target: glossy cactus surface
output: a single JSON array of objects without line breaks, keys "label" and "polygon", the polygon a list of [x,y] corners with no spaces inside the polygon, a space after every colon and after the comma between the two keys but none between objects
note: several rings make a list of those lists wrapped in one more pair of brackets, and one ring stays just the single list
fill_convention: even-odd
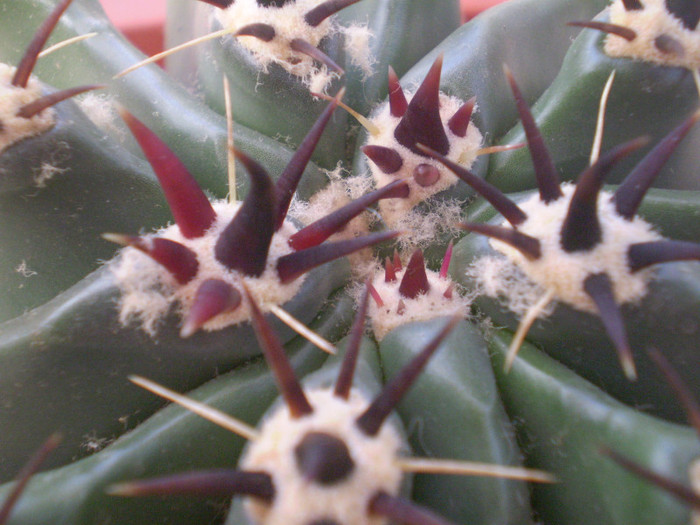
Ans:
[{"label": "glossy cactus surface", "polygon": [[[12,480],[48,437],[59,431],[63,439],[1,518],[0,524],[65,523],[277,523],[293,512],[301,525],[374,523],[575,524],[691,524],[698,443],[676,384],[699,399],[700,255],[698,144],[698,2],[687,0],[510,0],[460,26],[457,1],[170,0],[168,44],[214,35],[168,56],[166,71],[152,64],[132,68],[144,59],[107,20],[96,0],[16,0],[0,3],[0,88],[0,137],[18,118],[54,120],[0,150],[0,502],[14,500]],[[533,470],[515,479],[463,476],[466,461]],[[626,461],[680,486],[672,494],[621,466]],[[136,385],[167,386],[166,399],[193,399],[193,415]],[[75,36],[78,40],[33,61],[41,48]],[[3,110],[24,86],[39,103],[23,100]],[[293,429],[278,440],[275,425]],[[680,378],[669,385],[668,367]],[[386,446],[374,446],[386,430]],[[251,443],[227,430],[236,427]]]}]

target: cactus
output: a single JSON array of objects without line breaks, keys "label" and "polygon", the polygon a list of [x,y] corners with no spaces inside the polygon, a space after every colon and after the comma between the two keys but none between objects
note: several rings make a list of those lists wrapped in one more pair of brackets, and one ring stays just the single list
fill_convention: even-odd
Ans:
[{"label": "cactus", "polygon": [[[166,72],[148,62],[108,23],[96,0],[15,0],[0,4],[0,108],[21,85],[58,103],[34,110],[47,123],[18,140],[4,140],[11,123],[29,121],[26,98],[0,113],[0,290],[0,483],[3,523],[276,523],[291,516],[304,523],[495,523],[690,523],[697,496],[679,500],[620,465],[669,479],[678,493],[693,484],[691,468],[700,446],[674,390],[683,382],[687,397],[700,397],[697,350],[700,211],[697,176],[698,8],[690,0],[573,0],[512,0],[460,26],[456,1],[170,0],[170,44],[198,37],[202,42],[169,55]],[[55,431],[63,439],[18,497],[10,480]],[[460,476],[469,461],[494,465],[516,479]],[[33,62],[40,47],[74,37],[78,39]],[[669,363],[660,368],[645,349],[657,348]],[[668,386],[668,367],[681,378]],[[291,429],[277,440],[275,425]],[[406,456],[432,459],[424,465]]]}]

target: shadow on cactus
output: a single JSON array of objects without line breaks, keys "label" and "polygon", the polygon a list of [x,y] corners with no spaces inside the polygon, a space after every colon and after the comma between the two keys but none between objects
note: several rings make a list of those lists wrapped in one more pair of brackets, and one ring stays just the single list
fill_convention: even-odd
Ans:
[{"label": "shadow on cactus", "polygon": [[[693,518],[693,523],[697,523],[697,514],[700,510],[700,460],[693,461],[688,469],[688,475],[691,483],[690,487],[655,472],[644,466],[637,463],[618,451],[604,445],[600,450],[603,455],[609,458],[631,473],[665,491],[693,508],[696,514]],[[649,356],[659,368],[679,400],[691,425],[700,438],[700,406],[690,390],[676,371],[662,354],[656,350],[650,349]]]},{"label": "shadow on cactus", "polygon": [[366,287],[334,388],[304,389],[296,377],[278,339],[247,290],[253,321],[260,344],[277,381],[284,403],[281,408],[275,408],[263,421],[259,430],[139,377],[131,378],[136,384],[178,403],[250,440],[249,447],[240,460],[241,469],[194,472],[154,479],[120,483],[107,489],[114,496],[142,496],[162,494],[245,495],[248,518],[255,523],[352,523],[385,523],[386,519],[419,525],[450,523],[432,512],[411,502],[400,495],[403,472],[432,472],[452,474],[479,474],[549,483],[555,481],[549,474],[540,471],[443,460],[420,460],[401,457],[402,449],[407,448],[400,431],[387,419],[460,319],[453,316],[432,340],[370,402],[353,384],[370,292]]},{"label": "shadow on cactus", "polygon": [[13,489],[7,496],[0,506],[0,525],[4,525],[9,519],[14,508],[31,478],[41,466],[44,461],[59,444],[61,440],[60,434],[53,434],[46,440],[22,469],[18,475]]}]

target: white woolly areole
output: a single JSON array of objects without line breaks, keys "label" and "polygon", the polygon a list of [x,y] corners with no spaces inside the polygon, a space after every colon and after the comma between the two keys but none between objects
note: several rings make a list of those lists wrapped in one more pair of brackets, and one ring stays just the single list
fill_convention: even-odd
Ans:
[{"label": "white woolly areole", "polygon": [[29,119],[17,116],[17,113],[22,106],[33,102],[42,97],[42,89],[39,81],[31,76],[25,88],[14,86],[10,83],[16,71],[15,67],[0,63],[0,152],[12,144],[25,138],[37,135],[50,129],[55,124],[55,112],[54,108],[48,108]]},{"label": "white woolly areole", "polygon": [[101,129],[121,136],[125,135],[124,131],[117,125],[118,114],[113,97],[107,94],[90,92],[77,100],[79,107],[97,127]]},{"label": "white woolly areole", "polygon": [[647,285],[653,274],[652,268],[632,273],[629,268],[627,255],[630,244],[659,240],[661,236],[653,230],[651,225],[636,216],[631,222],[617,214],[609,192],[601,191],[598,198],[598,217],[601,227],[602,239],[591,251],[564,252],[560,242],[560,233],[575,186],[571,184],[565,184],[561,188],[564,196],[548,204],[542,202],[537,193],[518,205],[527,215],[527,220],[518,227],[518,231],[536,238],[540,241],[542,256],[536,260],[529,260],[513,247],[494,239],[489,240],[493,248],[506,256],[505,263],[494,263],[495,257],[481,258],[474,262],[470,275],[476,276],[483,290],[505,295],[513,312],[526,309],[539,299],[545,290],[554,290],[554,299],[583,311],[597,313],[597,308],[583,287],[586,278],[593,274],[606,273],[610,279],[617,304],[638,302],[647,293]]},{"label": "white woolly areole", "polygon": [[[372,284],[384,304],[378,307],[375,300],[370,300],[368,312],[374,334],[377,339],[381,341],[390,331],[399,326],[416,321],[426,321],[439,317],[457,315],[467,316],[469,301],[458,294],[457,290],[453,290],[451,298],[444,297],[444,292],[451,286],[455,287],[453,281],[448,278],[441,278],[437,272],[426,269],[426,273],[430,287],[428,292],[411,299],[403,296],[399,292],[400,283],[405,271],[405,267],[400,271],[396,272],[396,281],[386,283],[384,270],[377,272]],[[402,313],[398,313],[399,300],[403,303]]]},{"label": "white woolly areole", "polygon": [[370,31],[365,26],[354,26],[346,28],[338,24],[332,16],[324,20],[316,27],[310,26],[304,19],[305,14],[324,2],[319,0],[298,0],[288,3],[281,7],[260,7],[255,0],[236,0],[227,9],[216,9],[216,16],[221,25],[235,33],[239,29],[252,23],[263,23],[275,28],[275,37],[269,42],[265,42],[255,37],[249,36],[237,37],[238,42],[251,52],[265,73],[271,63],[278,64],[291,74],[300,78],[313,92],[324,92],[330,82],[338,77],[337,73],[329,71],[325,65],[320,64],[307,55],[291,50],[290,41],[298,38],[302,39],[315,47],[319,47],[322,40],[330,35],[341,33],[347,35],[345,46],[352,63],[361,68],[367,75],[371,72],[368,60]]},{"label": "white woolly areole", "polygon": [[[666,10],[664,0],[643,0],[644,8],[639,10],[625,10],[623,3],[619,0],[610,5],[610,22],[634,30],[638,36],[633,41],[628,41],[621,37],[611,34],[607,35],[604,49],[609,56],[639,59],[664,65],[685,67],[691,69],[700,67],[700,32],[697,27],[693,32],[685,27],[680,20]],[[670,37],[679,43],[684,51],[682,55],[661,52],[654,44],[655,39],[663,35]]]},{"label": "white woolly areole", "polygon": [[[250,443],[241,460],[241,468],[247,471],[264,471],[272,477],[275,493],[272,505],[249,497],[244,504],[253,522],[266,525],[307,525],[323,518],[347,525],[380,525],[386,523],[385,518],[369,514],[368,507],[371,499],[379,490],[392,495],[398,494],[402,477],[402,472],[397,461],[403,440],[391,423],[385,423],[375,436],[368,436],[359,429],[355,422],[370,404],[358,390],[352,389],[348,401],[336,397],[329,389],[315,389],[306,392],[306,396],[313,409],[313,413],[296,419],[292,419],[286,406],[281,407],[263,422],[258,439]],[[294,449],[309,432],[322,432],[338,438],[346,444],[354,465],[347,478],[331,485],[322,485],[305,481],[297,465]]]},{"label": "white woolly areole", "polygon": [[[394,132],[402,118],[391,116],[388,102],[371,118],[372,123],[379,129],[379,133],[370,136],[367,145],[383,146],[395,150],[402,158],[403,164],[400,170],[391,174],[385,174],[370,160],[368,162],[377,187],[382,187],[398,179],[403,179],[408,182],[410,193],[406,199],[391,199],[380,202],[380,212],[388,226],[394,228],[408,211],[437,193],[454,185],[460,180],[453,172],[434,159],[416,154],[398,142],[394,136]],[[471,166],[476,157],[482,141],[482,134],[471,121],[464,137],[457,136],[447,127],[447,122],[463,104],[463,100],[440,93],[440,116],[450,145],[447,158],[467,168]],[[440,174],[438,181],[429,187],[423,187],[416,183],[413,176],[415,168],[421,164],[428,164],[437,168]],[[406,94],[406,98],[409,103],[414,94]]]},{"label": "white woolly areole", "polygon": [[[239,209],[240,203],[230,204],[224,201],[212,203],[217,217],[214,223],[204,236],[194,239],[184,238],[176,224],[169,226],[149,236],[169,239],[182,244],[197,254],[199,266],[195,278],[181,286],[166,269],[144,253],[132,247],[124,248],[112,269],[122,293],[120,301],[120,322],[125,325],[134,320],[138,320],[145,331],[154,335],[156,323],[165,316],[173,305],[177,305],[181,315],[186,315],[202,282],[208,279],[220,279],[230,284],[243,293],[241,282],[245,283],[263,312],[269,311],[272,306],[285,303],[295,296],[304,280],[302,276],[289,283],[281,284],[276,269],[278,258],[292,252],[287,240],[296,230],[288,221],[273,235],[266,267],[262,275],[258,277],[250,277],[228,269],[215,258],[214,252],[216,241]],[[202,326],[208,332],[250,320],[249,304],[244,300],[240,306],[231,312],[219,314]]]},{"label": "white woolly areole", "polygon": [[455,199],[432,200],[419,207],[408,210],[404,213],[396,216],[396,221],[392,227],[403,233],[397,239],[400,251],[411,251],[417,248],[424,249],[433,244],[436,238],[447,235],[454,236],[459,230],[458,224],[462,218],[462,203]]}]

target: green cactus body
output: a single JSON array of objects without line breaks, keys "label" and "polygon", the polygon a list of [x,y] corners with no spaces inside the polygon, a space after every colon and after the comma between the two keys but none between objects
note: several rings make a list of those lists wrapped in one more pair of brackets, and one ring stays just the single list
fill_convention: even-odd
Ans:
[{"label": "green cactus body", "polygon": [[[385,424],[396,429],[388,463],[410,463],[404,454],[552,470],[560,483],[528,486],[525,482],[420,473],[370,489],[369,502],[352,503],[360,523],[378,523],[403,508],[417,523],[529,524],[534,523],[689,523],[690,509],[597,452],[604,445],[686,485],[688,468],[700,450],[678,401],[643,349],[658,346],[696,395],[699,297],[697,262],[674,262],[651,269],[617,274],[586,259],[581,272],[609,273],[616,283],[629,277],[638,289],[629,295],[613,294],[632,351],[638,380],[627,381],[596,299],[582,306],[567,295],[546,318],[535,321],[509,374],[502,370],[511,334],[493,331],[493,323],[515,331],[519,318],[496,298],[481,295],[472,264],[485,256],[516,259],[535,254],[522,239],[515,251],[475,233],[456,239],[460,219],[477,232],[511,221],[507,235],[538,237],[542,228],[528,228],[518,215],[475,196],[487,181],[533,217],[561,197],[539,173],[547,150],[552,154],[551,173],[568,182],[588,166],[601,91],[612,70],[617,70],[606,112],[603,152],[647,132],[666,152],[653,158],[661,170],[645,198],[624,218],[600,214],[604,236],[634,222],[633,239],[608,243],[620,261],[631,245],[675,239],[695,258],[700,234],[695,116],[662,140],[697,107],[697,87],[693,81],[697,8],[681,0],[629,0],[592,20],[608,3],[604,0],[512,0],[459,27],[457,1],[286,1],[170,0],[170,44],[230,26],[229,33],[168,57],[168,73],[151,64],[114,78],[144,58],[110,25],[96,0],[74,0],[59,20],[49,42],[98,32],[39,61],[33,74],[46,86],[61,90],[81,84],[106,84],[97,106],[111,115],[115,102],[143,123],[98,120],[85,101],[58,104],[51,129],[11,144],[0,155],[0,481],[9,481],[45,439],[59,429],[65,438],[23,494],[8,523],[243,523],[270,513],[276,497],[257,487],[253,505],[229,491],[209,499],[186,495],[127,497],[108,495],[155,478],[211,468],[274,470],[239,439],[129,383],[134,373],[191,396],[257,426],[289,402],[276,401],[276,375],[259,357],[270,341],[259,343],[249,320],[258,301],[266,312],[280,306],[335,344],[344,339],[361,279],[370,281],[370,317],[385,313],[392,319],[361,339],[357,324],[342,348],[360,348],[356,385],[369,404],[444,327],[446,315],[477,316],[459,321],[412,386]],[[38,24],[60,3],[56,0],[0,1],[0,61],[15,65]],[[338,357],[326,358],[270,313],[265,316],[307,391],[332,384],[343,365]],[[638,41],[674,58],[671,66],[606,55],[604,41],[625,38],[596,32],[603,22],[630,27]],[[517,116],[530,102],[545,144],[487,155],[479,148],[516,146],[527,138]],[[607,181],[617,185],[640,159],[634,142],[602,157],[608,165],[620,160]],[[300,273],[354,247],[395,237],[393,226],[407,231],[375,258],[370,250]],[[224,112],[224,74],[232,101],[236,180],[229,189],[229,140]],[[635,20],[661,8],[673,11],[649,38]],[[290,285],[290,295],[269,302],[253,281],[269,273],[275,294]],[[334,511],[310,515],[301,525],[344,525]],[[365,131],[336,106],[342,100],[371,121]],[[502,65],[509,66],[522,94],[515,105]],[[303,33],[289,33],[283,23],[294,9]],[[116,251],[101,235],[128,246],[104,265]],[[231,226],[235,242],[216,248]],[[262,485],[283,486],[268,471]],[[389,121],[380,142],[373,127]],[[311,91],[337,97],[330,105]],[[9,483],[0,487],[0,501],[12,490]],[[564,188],[561,209],[575,190]],[[305,493],[311,510],[317,499]]]},{"label": "green cactus body", "polygon": [[[432,360],[398,409],[399,414],[407,427],[411,445],[416,455],[458,459],[501,465],[517,465],[521,463],[520,453],[513,438],[511,425],[504,413],[495,385],[483,336],[479,329],[467,322],[460,322],[437,355]],[[456,523],[533,523],[526,485],[520,481],[466,476],[455,479],[445,476],[420,474],[414,480],[414,494],[417,499],[436,509]],[[437,324],[434,320],[408,323],[393,330],[382,340],[379,349],[385,373],[390,376],[419,352],[437,330]],[[437,399],[441,399],[442,403],[433,403]]]},{"label": "green cactus body", "polygon": [[[605,446],[618,450],[660,473],[689,486],[689,468],[700,452],[697,436],[690,429],[656,419],[619,403],[527,343],[509,373],[502,372],[511,333],[495,333],[489,345],[494,357],[496,378],[510,416],[521,422],[518,426],[519,441],[528,458],[528,464],[554,473],[561,480],[559,484],[535,487],[534,502],[546,523],[672,523],[685,524],[690,522],[689,509],[666,493],[635,477],[601,454],[600,449]],[[550,452],[553,445],[560,453],[555,455]]]}]

